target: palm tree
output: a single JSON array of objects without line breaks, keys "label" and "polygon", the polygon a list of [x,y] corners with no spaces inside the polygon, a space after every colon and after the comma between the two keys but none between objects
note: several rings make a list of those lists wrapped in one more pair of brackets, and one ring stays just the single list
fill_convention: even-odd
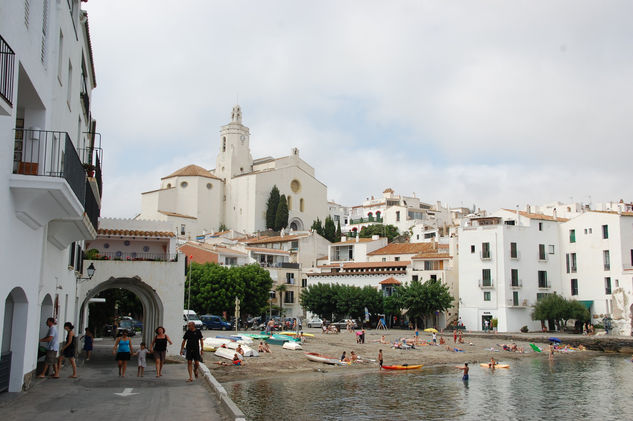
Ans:
[{"label": "palm tree", "polygon": [[286,285],[284,284],[279,284],[275,289],[279,294],[280,313],[279,316],[282,317],[283,315],[283,294],[287,289]]}]

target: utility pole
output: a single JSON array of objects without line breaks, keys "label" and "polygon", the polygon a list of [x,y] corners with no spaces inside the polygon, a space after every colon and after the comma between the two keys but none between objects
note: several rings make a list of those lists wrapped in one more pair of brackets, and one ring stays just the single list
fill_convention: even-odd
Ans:
[{"label": "utility pole", "polygon": [[238,328],[238,322],[240,315],[240,301],[238,297],[236,295],[235,300],[235,330],[237,334]]}]

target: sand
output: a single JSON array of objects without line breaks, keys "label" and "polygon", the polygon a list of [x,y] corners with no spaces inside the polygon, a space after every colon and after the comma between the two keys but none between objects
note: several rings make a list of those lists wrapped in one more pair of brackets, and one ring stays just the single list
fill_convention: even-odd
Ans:
[{"label": "sand", "polygon": [[[415,339],[412,331],[399,330],[379,331],[371,330],[366,333],[365,344],[356,344],[356,334],[343,331],[338,334],[323,334],[315,328],[308,331],[315,334],[315,338],[307,338],[302,351],[290,351],[276,345],[270,345],[272,353],[263,353],[258,357],[245,358],[245,364],[241,366],[221,366],[214,363],[228,360],[217,357],[211,352],[205,352],[205,362],[218,381],[223,382],[269,378],[300,373],[310,373],[321,370],[344,373],[350,370],[378,369],[377,355],[381,348],[383,352],[384,365],[399,364],[422,364],[426,366],[447,365],[460,365],[465,362],[474,363],[488,362],[492,356],[498,361],[511,364],[513,360],[524,358],[548,358],[547,352],[537,353],[531,350],[528,342],[515,341],[516,345],[524,348],[525,353],[503,351],[499,345],[504,341],[494,335],[464,335],[464,344],[453,344],[453,333],[437,334],[438,345],[442,336],[447,344],[437,346],[420,344],[414,349],[407,350],[393,349],[390,344],[380,344],[382,334],[389,343],[401,338]],[[332,366],[307,360],[304,353],[311,352],[322,354],[338,360],[344,350],[348,356],[352,350],[366,361],[346,366]],[[601,354],[595,350],[569,353],[556,353],[554,358],[583,358]],[[419,341],[425,343],[433,338],[431,334],[420,332]],[[458,347],[465,352],[447,351],[447,346],[451,348]],[[546,344],[538,344],[541,348],[548,349]],[[258,341],[252,346],[257,349]],[[491,347],[500,352],[491,351]]]}]

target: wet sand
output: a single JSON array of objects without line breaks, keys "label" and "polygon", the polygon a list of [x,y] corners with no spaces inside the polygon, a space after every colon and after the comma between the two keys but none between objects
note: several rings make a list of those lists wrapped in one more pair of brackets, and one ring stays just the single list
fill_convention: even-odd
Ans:
[{"label": "wet sand", "polygon": [[[322,371],[330,373],[346,373],[352,370],[378,369],[377,355],[380,348],[383,352],[384,364],[422,364],[426,366],[445,365],[461,365],[465,362],[474,363],[488,362],[492,356],[498,361],[511,364],[513,360],[524,358],[537,358],[548,359],[547,352],[538,353],[531,350],[528,342],[514,341],[518,347],[524,347],[524,353],[504,351],[499,345],[513,343],[493,335],[465,335],[463,344],[453,344],[453,335],[446,333],[437,335],[438,346],[425,344],[432,339],[432,334],[420,332],[419,341],[423,343],[410,350],[392,349],[391,343],[403,337],[414,340],[414,332],[405,330],[367,331],[365,344],[356,344],[356,334],[343,331],[338,334],[322,334],[318,329],[310,329],[309,333],[315,334],[315,338],[307,338],[302,351],[289,351],[277,345],[270,345],[272,353],[264,353],[257,357],[245,358],[245,364],[241,366],[221,366],[214,363],[228,360],[217,357],[211,352],[205,352],[205,362],[218,381],[223,382],[248,380]],[[312,352],[339,359],[344,350],[349,355],[352,350],[366,361],[344,366],[334,366],[308,361],[303,352]],[[599,351],[587,351],[556,353],[554,358],[585,358],[601,354]],[[447,351],[447,346],[451,348],[458,347],[465,352]],[[383,333],[388,344],[381,344],[380,340]],[[446,345],[439,345],[441,336],[446,341]],[[547,344],[537,344],[546,351]],[[254,341],[253,348],[257,349],[259,341]],[[214,336],[220,333],[208,333],[204,336]],[[490,351],[491,346],[499,352]]]}]

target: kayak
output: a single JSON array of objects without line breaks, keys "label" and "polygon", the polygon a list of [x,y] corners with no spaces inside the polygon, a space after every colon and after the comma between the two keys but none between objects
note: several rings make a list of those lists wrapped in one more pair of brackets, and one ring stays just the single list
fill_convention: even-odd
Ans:
[{"label": "kayak", "polygon": [[[278,333],[281,335],[292,336],[297,336],[299,335],[295,332],[288,331],[284,332],[282,332]],[[302,334],[298,334],[306,337],[315,337],[315,335],[313,334],[308,333],[304,333]]]},{"label": "kayak", "polygon": [[536,345],[532,343],[529,344],[532,349],[536,352],[541,352],[542,350]]},{"label": "kayak", "polygon": [[[508,368],[510,367],[509,364],[497,364],[499,363],[495,364],[495,368]],[[486,368],[490,368],[488,363],[481,363],[480,366]]]},{"label": "kayak", "polygon": [[404,364],[402,365],[393,365],[389,366],[385,365],[382,366],[383,369],[396,370],[410,370],[422,368],[423,365],[410,365]]},{"label": "kayak", "polygon": [[311,361],[334,365],[336,365],[340,364],[340,361],[334,358],[331,358],[320,354],[314,353],[305,353],[306,358]]},{"label": "kayak", "polygon": [[244,334],[241,336],[245,336],[250,337],[253,339],[265,339],[269,337],[271,335],[261,334]]}]

